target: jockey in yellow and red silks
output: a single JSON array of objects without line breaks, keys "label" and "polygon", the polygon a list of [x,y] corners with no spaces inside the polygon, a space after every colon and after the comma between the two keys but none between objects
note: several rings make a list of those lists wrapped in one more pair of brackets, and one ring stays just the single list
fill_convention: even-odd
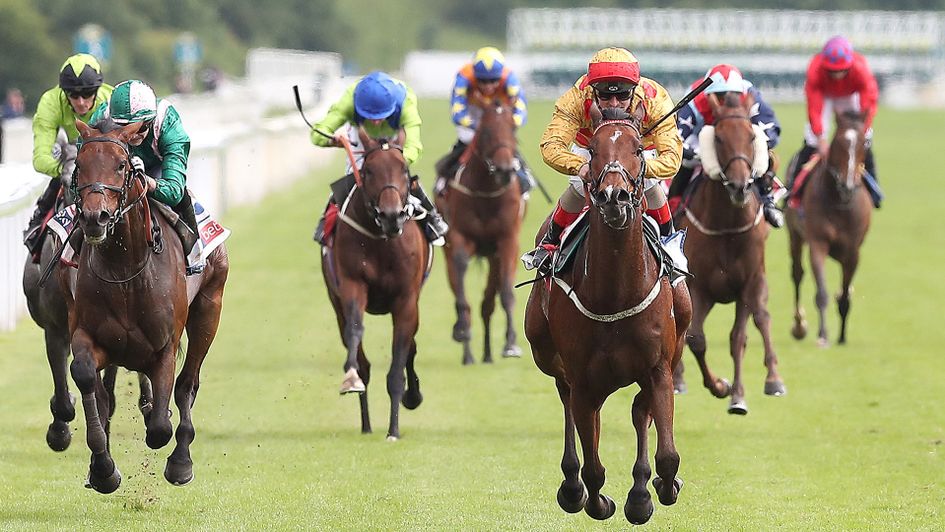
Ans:
[{"label": "jockey in yellow and red silks", "polygon": [[[512,107],[514,121],[517,128],[523,126],[527,119],[527,101],[517,75],[507,66],[505,56],[495,47],[483,47],[476,52],[471,62],[465,64],[456,74],[451,97],[451,119],[456,126],[458,139],[449,153],[438,161],[435,166],[438,177],[436,191],[442,191],[447,180],[452,178],[458,170],[460,158],[467,148],[475,135],[483,107],[498,103]],[[520,165],[518,172],[522,193],[526,193],[533,185],[528,167],[520,153],[515,153]]]},{"label": "jockey in yellow and red silks", "polygon": [[[564,228],[578,218],[585,205],[583,182],[590,179],[588,143],[593,134],[590,108],[595,105],[602,109],[620,109],[631,114],[641,105],[645,114],[640,128],[645,131],[673,109],[673,103],[666,89],[653,80],[640,76],[639,63],[633,54],[622,48],[606,48],[595,53],[588,65],[587,73],[577,80],[571,88],[556,101],[552,119],[541,137],[540,148],[544,161],[554,169],[568,176],[570,185],[560,197],[545,234],[537,248],[525,254],[522,258],[527,269],[537,268],[542,271],[553,251],[560,243],[560,237]],[[659,222],[661,235],[668,236],[674,231],[672,220],[663,189],[657,185],[658,181],[672,179],[680,168],[682,143],[673,120],[665,120],[642,139],[645,159],[645,194],[648,207],[646,213]]]}]

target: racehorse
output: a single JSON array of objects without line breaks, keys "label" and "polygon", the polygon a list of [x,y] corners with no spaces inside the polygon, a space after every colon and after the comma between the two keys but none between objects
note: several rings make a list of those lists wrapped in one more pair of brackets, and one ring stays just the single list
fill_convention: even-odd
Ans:
[{"label": "racehorse", "polygon": [[515,303],[513,284],[519,252],[519,231],[525,211],[525,205],[516,176],[517,167],[515,126],[511,107],[497,103],[485,107],[475,137],[471,143],[468,161],[455,178],[449,180],[449,190],[445,195],[437,197],[437,208],[448,218],[450,229],[446,236],[445,253],[450,286],[455,296],[457,317],[452,334],[454,340],[463,344],[463,364],[472,364],[474,360],[470,348],[471,329],[470,306],[466,296],[464,280],[471,259],[476,256],[487,257],[489,264],[489,272],[481,308],[484,333],[483,363],[492,363],[490,327],[497,291],[506,315],[506,335],[502,355],[506,357],[519,357],[521,353],[513,323]]},{"label": "racehorse", "polygon": [[[763,339],[766,366],[765,393],[769,395],[784,395],[786,389],[777,370],[777,358],[772,345],[770,330],[770,315],[767,309],[768,291],[765,269],[765,243],[770,229],[763,219],[762,204],[753,190],[753,183],[768,167],[766,133],[752,124],[749,115],[755,100],[750,96],[742,100],[741,95],[729,93],[724,102],[708,98],[715,121],[715,126],[705,126],[701,135],[703,173],[709,178],[700,180],[690,199],[677,215],[682,217],[680,227],[688,229],[685,249],[694,278],[689,281],[693,307],[693,320],[686,340],[699,365],[705,386],[716,398],[730,396],[729,413],[745,415],[748,411],[742,380],[742,364],[747,342],[747,320],[751,316]],[[735,319],[729,338],[734,370],[733,383],[715,376],[707,365],[704,323],[715,303],[735,303]],[[681,365],[674,381],[677,392],[683,387]]]},{"label": "racehorse", "polygon": [[799,206],[795,207],[789,202],[785,217],[789,231],[792,274],[795,290],[795,311],[792,335],[799,340],[806,336],[807,328],[804,310],[800,304],[800,286],[804,273],[801,255],[806,242],[810,248],[810,264],[817,287],[815,301],[818,308],[819,320],[818,345],[825,347],[829,344],[824,315],[828,299],[823,263],[828,255],[842,265],[842,288],[837,300],[841,322],[838,343],[845,344],[852,280],[859,262],[859,251],[869,228],[872,206],[868,192],[862,182],[866,149],[863,114],[847,112],[837,116],[837,129],[830,144],[827,159],[818,161],[809,172],[805,185],[799,192]]},{"label": "racehorse", "polygon": [[359,171],[355,168],[356,186],[342,204],[332,247],[324,247],[321,261],[322,271],[328,294],[335,311],[343,343],[348,351],[344,367],[346,374],[340,393],[359,393],[362,433],[371,433],[367,394],[372,368],[363,350],[364,314],[392,314],[393,327],[391,367],[387,375],[387,388],[391,401],[388,441],[400,439],[399,422],[399,404],[411,410],[421,405],[422,397],[414,364],[417,350],[415,338],[419,325],[418,299],[431,259],[431,251],[418,224],[410,218],[412,205],[408,202],[410,176],[401,149],[404,139],[402,129],[395,140],[371,138],[361,127],[358,132],[364,150],[363,163]]},{"label": "racehorse", "polygon": [[[651,473],[647,449],[648,427],[656,421],[657,439],[655,487],[662,505],[674,504],[683,483],[676,476],[680,462],[673,438],[673,368],[680,358],[692,309],[684,281],[673,288],[644,239],[643,164],[639,126],[643,107],[633,116],[608,110],[605,119],[592,107],[595,131],[590,142],[592,183],[584,185],[593,205],[589,210],[588,236],[575,253],[572,271],[534,283],[526,307],[525,332],[539,370],[554,378],[565,413],[564,452],[561,467],[564,478],[556,496],[560,507],[571,514],[583,510],[594,519],[608,519],[616,511],[614,500],[600,493],[605,479],[598,452],[601,407],[610,393],[636,382],[640,387],[632,406],[632,421],[638,437],[632,484],[623,513],[631,523],[642,524],[651,517],[654,507],[646,485]],[[575,448],[574,427],[579,434],[585,462],[579,479],[580,462]]]},{"label": "racehorse", "polygon": [[[130,124],[104,133],[76,121],[83,143],[78,153],[76,179],[78,223],[85,237],[75,276],[59,275],[68,309],[73,357],[70,372],[81,393],[86,420],[87,442],[92,454],[87,485],[104,494],[118,489],[122,477],[109,452],[109,395],[99,372],[111,366],[120,366],[146,374],[153,388],[153,406],[146,416],[146,444],[155,450],[167,444],[173,433],[168,406],[172,390],[181,416],[176,433],[177,444],[167,461],[164,477],[174,485],[184,485],[194,479],[189,447],[196,435],[190,413],[198,390],[200,369],[218,327],[224,287],[229,267],[225,247],[219,246],[208,258],[204,273],[184,279],[184,254],[170,223],[162,215],[152,217],[144,179],[131,166],[129,146],[143,142],[145,123]],[[174,384],[176,358],[185,326],[189,338],[184,365]]]}]

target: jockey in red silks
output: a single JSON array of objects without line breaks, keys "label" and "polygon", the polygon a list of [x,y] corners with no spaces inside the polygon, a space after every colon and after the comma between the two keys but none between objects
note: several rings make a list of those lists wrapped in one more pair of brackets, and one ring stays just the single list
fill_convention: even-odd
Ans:
[{"label": "jockey in red silks", "polygon": [[[456,74],[450,102],[450,114],[457,131],[457,140],[450,152],[440,159],[435,166],[438,178],[435,190],[439,193],[443,191],[448,180],[453,178],[459,168],[460,159],[475,135],[484,106],[498,103],[512,107],[513,119],[516,127],[522,127],[527,120],[527,101],[518,76],[507,65],[504,55],[495,47],[483,47],[476,52],[471,62],[465,64]],[[517,149],[515,155],[519,163],[517,173],[522,194],[526,195],[533,186],[533,178],[527,164]]]},{"label": "jockey in red silks", "polygon": [[878,84],[863,55],[854,51],[852,44],[843,36],[835,36],[828,40],[823,49],[810,60],[805,85],[805,92],[807,103],[808,123],[805,130],[805,143],[799,153],[794,172],[790,177],[791,183],[801,168],[817,152],[822,157],[826,156],[830,141],[828,134],[834,113],[856,111],[864,114],[865,134],[867,145],[865,164],[867,175],[863,181],[869,190],[875,206],[879,208],[882,196],[879,186],[872,149],[872,122],[877,110],[878,96]]},{"label": "jockey in red silks", "polygon": [[768,151],[768,168],[757,169],[758,175],[754,182],[763,204],[764,215],[769,224],[777,228],[783,225],[783,215],[776,206],[771,192],[777,166],[777,158],[773,150],[780,138],[780,125],[773,109],[762,97],[761,92],[749,81],[744,78],[737,67],[727,64],[718,64],[710,69],[704,77],[694,82],[691,88],[695,88],[706,79],[713,79],[712,83],[676,114],[676,123],[680,136],[683,140],[683,160],[679,171],[673,179],[669,192],[669,204],[674,213],[697,166],[701,165],[699,135],[705,126],[714,126],[715,120],[708,98],[716,98],[719,103],[724,102],[726,93],[738,93],[743,101],[750,96],[754,102],[750,110],[750,121],[758,134],[763,135]]}]

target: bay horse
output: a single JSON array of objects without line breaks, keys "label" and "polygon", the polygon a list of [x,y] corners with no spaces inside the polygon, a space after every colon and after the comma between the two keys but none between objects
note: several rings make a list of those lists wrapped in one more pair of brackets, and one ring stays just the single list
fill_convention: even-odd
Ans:
[{"label": "bay horse", "polygon": [[[146,418],[146,444],[154,450],[167,445],[173,434],[169,406],[172,391],[181,416],[176,433],[177,445],[167,460],[164,476],[171,484],[185,485],[194,478],[189,446],[196,435],[190,413],[199,387],[199,372],[219,325],[223,291],[229,268],[226,250],[222,245],[209,255],[204,273],[184,278],[185,255],[170,223],[161,215],[152,218],[144,179],[131,166],[129,146],[143,142],[146,123],[129,124],[104,133],[77,120],[76,124],[83,142],[77,156],[76,189],[77,220],[85,238],[75,275],[59,275],[69,314],[72,353],[71,374],[81,394],[86,421],[87,442],[92,454],[87,485],[104,494],[118,489],[122,477],[109,452],[109,395],[99,372],[111,366],[121,366],[145,374],[153,387],[153,405]],[[188,339],[184,364],[175,384],[175,359],[185,327]]]},{"label": "bay horse", "polygon": [[[769,395],[781,396],[787,391],[777,370],[777,357],[772,344],[769,313],[767,309],[768,291],[765,268],[765,244],[770,230],[763,217],[762,203],[754,191],[753,181],[766,171],[768,166],[767,138],[764,131],[750,122],[750,112],[755,98],[729,93],[721,103],[711,96],[707,98],[716,121],[714,126],[705,126],[700,136],[704,176],[683,209],[678,214],[681,228],[688,228],[685,248],[693,278],[688,282],[694,311],[687,342],[699,365],[705,387],[717,398],[730,397],[728,413],[745,415],[748,411],[742,379],[742,365],[747,343],[747,323],[750,315],[763,339],[765,365],[767,369],[764,391]],[[730,352],[734,365],[734,375],[732,383],[713,374],[706,362],[707,343],[704,328],[705,319],[716,303],[735,303],[735,319],[729,336]],[[681,364],[675,378],[677,392],[684,387]]]},{"label": "bay horse", "polygon": [[[680,461],[673,437],[674,400],[672,374],[680,358],[691,313],[688,291],[683,281],[674,290],[644,239],[643,218],[644,170],[639,126],[643,109],[641,105],[634,116],[607,110],[606,119],[593,107],[594,133],[589,145],[592,182],[584,185],[593,205],[589,210],[589,234],[575,254],[572,271],[534,283],[526,306],[525,331],[538,369],[554,378],[564,410],[564,454],[560,465],[565,478],[556,494],[559,506],[570,514],[583,510],[597,520],[610,518],[617,508],[613,500],[600,492],[605,479],[598,451],[601,407],[610,393],[636,382],[640,387],[632,405],[632,421],[637,437],[637,454],[633,469],[633,485],[628,494],[623,514],[634,525],[647,522],[655,509],[646,485],[651,475],[647,444],[650,421],[656,421],[657,440],[655,489],[662,505],[674,505],[683,482],[676,477]],[[585,463],[582,470],[575,447],[574,429],[578,430]]]},{"label": "bay horse", "polygon": [[472,257],[488,258],[489,270],[481,307],[484,332],[483,363],[493,362],[490,329],[491,318],[495,308],[495,297],[498,292],[506,317],[505,344],[502,351],[502,357],[519,357],[521,353],[513,323],[515,304],[513,285],[519,254],[519,232],[525,212],[525,204],[516,175],[518,169],[517,144],[512,107],[497,102],[484,108],[477,131],[468,151],[468,160],[457,176],[449,180],[449,188],[445,194],[437,197],[437,206],[447,219],[450,227],[444,247],[449,283],[454,295],[457,317],[452,334],[454,340],[463,344],[463,364],[475,363],[470,349],[471,329],[470,307],[465,290],[465,276]]},{"label": "bay horse", "polygon": [[363,350],[364,314],[391,314],[393,325],[391,366],[387,376],[387,389],[391,402],[387,440],[399,440],[399,404],[411,410],[421,405],[422,397],[414,364],[417,351],[415,338],[419,325],[418,299],[431,261],[431,250],[417,222],[411,219],[411,205],[408,200],[411,177],[400,147],[405,139],[402,129],[395,140],[373,139],[359,126],[358,133],[364,152],[360,171],[355,168],[356,186],[341,207],[332,247],[323,247],[321,267],[328,294],[335,312],[343,343],[347,350],[344,368],[346,373],[340,393],[359,393],[362,433],[371,433],[367,394],[372,368]]},{"label": "bay horse", "polygon": [[859,262],[859,250],[864,241],[869,227],[872,209],[872,202],[862,180],[866,147],[864,116],[856,112],[847,112],[836,116],[837,126],[826,159],[818,161],[809,172],[805,185],[800,191],[799,205],[795,207],[789,202],[786,214],[792,264],[792,277],[795,289],[794,305],[795,310],[792,334],[797,340],[806,337],[807,327],[804,310],[800,303],[800,286],[804,273],[801,254],[805,243],[810,247],[810,265],[816,284],[816,301],[819,317],[818,345],[825,347],[829,344],[824,315],[828,299],[824,269],[825,258],[829,256],[840,263],[842,270],[842,287],[837,300],[841,320],[838,344],[846,343],[847,320],[850,309],[851,284]]}]

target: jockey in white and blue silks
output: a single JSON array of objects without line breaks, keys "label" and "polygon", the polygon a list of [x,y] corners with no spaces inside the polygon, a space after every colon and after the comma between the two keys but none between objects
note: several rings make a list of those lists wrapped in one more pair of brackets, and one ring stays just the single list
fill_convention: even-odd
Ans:
[{"label": "jockey in white and blue silks", "polygon": [[699,135],[705,125],[713,126],[715,122],[708,99],[712,97],[724,102],[724,94],[731,92],[741,94],[743,98],[753,97],[754,103],[750,110],[750,121],[763,131],[767,138],[768,158],[769,162],[768,167],[761,178],[754,181],[763,203],[765,219],[774,227],[781,227],[783,223],[783,215],[776,207],[771,193],[772,185],[778,161],[773,149],[780,141],[780,125],[773,109],[763,98],[761,92],[749,81],[744,79],[741,73],[736,67],[726,64],[720,64],[711,68],[704,77],[693,83],[693,88],[707,79],[712,78],[713,83],[676,114],[677,127],[683,142],[683,160],[679,171],[670,186],[669,201],[671,208],[675,211],[696,167],[700,166],[700,156]]}]

